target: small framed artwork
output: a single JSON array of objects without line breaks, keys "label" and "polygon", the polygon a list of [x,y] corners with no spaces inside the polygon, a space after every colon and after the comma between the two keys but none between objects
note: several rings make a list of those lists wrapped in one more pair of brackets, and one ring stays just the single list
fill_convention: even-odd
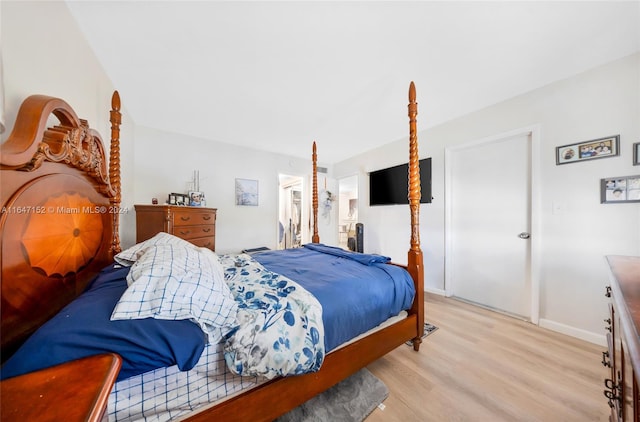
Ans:
[{"label": "small framed artwork", "polygon": [[619,203],[640,202],[640,175],[629,176],[601,179],[601,203]]},{"label": "small framed artwork", "polygon": [[259,198],[258,182],[257,180],[243,179],[235,179],[235,189],[236,205],[247,206],[258,206],[258,196]]},{"label": "small framed artwork", "polygon": [[633,144],[633,165],[640,165],[640,142]]},{"label": "small framed artwork", "polygon": [[177,194],[172,193],[171,192],[168,196],[167,204],[172,205],[176,205],[176,200],[177,202],[176,195]]},{"label": "small framed artwork", "polygon": [[194,191],[190,191],[192,192],[189,192],[189,205],[192,206],[204,206],[205,201],[204,194],[203,192]]},{"label": "small framed artwork", "polygon": [[556,147],[556,164],[558,165],[594,159],[611,157],[619,155],[619,135],[607,137]]}]

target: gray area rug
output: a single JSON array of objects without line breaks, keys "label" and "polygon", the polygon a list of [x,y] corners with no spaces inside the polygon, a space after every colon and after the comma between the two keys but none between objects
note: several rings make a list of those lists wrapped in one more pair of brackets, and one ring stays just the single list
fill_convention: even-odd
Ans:
[{"label": "gray area rug", "polygon": [[[434,332],[439,328],[429,323],[424,322],[424,333],[422,337],[423,339]],[[405,344],[408,346],[413,346],[413,342],[408,340]]]},{"label": "gray area rug", "polygon": [[388,397],[389,391],[385,384],[365,368],[353,375],[277,419],[276,422],[362,422],[381,403]]}]

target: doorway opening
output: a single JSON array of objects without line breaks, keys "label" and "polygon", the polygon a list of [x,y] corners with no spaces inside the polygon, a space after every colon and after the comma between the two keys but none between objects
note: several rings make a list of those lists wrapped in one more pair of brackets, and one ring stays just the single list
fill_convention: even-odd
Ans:
[{"label": "doorway opening", "polygon": [[339,186],[338,235],[338,243],[341,248],[355,251],[356,245],[356,224],[358,221],[358,176],[356,175],[339,179]]},{"label": "doorway opening", "polygon": [[298,176],[284,175],[279,175],[279,201],[278,224],[278,232],[277,250],[300,247],[303,243],[302,218],[303,178]]}]

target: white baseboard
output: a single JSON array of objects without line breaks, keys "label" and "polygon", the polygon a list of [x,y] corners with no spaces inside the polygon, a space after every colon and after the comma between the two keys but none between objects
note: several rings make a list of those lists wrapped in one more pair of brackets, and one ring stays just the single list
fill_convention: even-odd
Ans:
[{"label": "white baseboard", "polygon": [[425,287],[424,290],[425,292],[434,294],[442,296],[445,296],[445,290],[432,288],[428,287]]},{"label": "white baseboard", "polygon": [[567,335],[599,345],[607,347],[607,343],[605,334],[598,334],[588,331],[570,326],[550,320],[540,318],[539,322],[539,326],[547,329]]},{"label": "white baseboard", "polygon": [[[538,322],[538,325],[543,328],[580,339],[592,343],[602,346],[607,346],[606,336],[604,333],[600,334],[595,333],[563,324],[555,321],[541,318]],[[444,296],[446,296],[446,291],[441,289],[437,289],[425,287],[424,291],[428,293]]]}]

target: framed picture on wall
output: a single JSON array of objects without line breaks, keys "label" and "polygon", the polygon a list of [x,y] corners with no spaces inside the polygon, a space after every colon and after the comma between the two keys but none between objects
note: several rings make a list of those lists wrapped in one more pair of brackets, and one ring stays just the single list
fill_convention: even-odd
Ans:
[{"label": "framed picture on wall", "polygon": [[640,142],[633,144],[633,165],[640,165]]},{"label": "framed picture on wall", "polygon": [[258,186],[258,180],[242,179],[235,179],[235,189],[236,205],[245,206],[258,206],[258,199],[259,195]]},{"label": "framed picture on wall", "polygon": [[556,163],[557,165],[602,158],[607,158],[619,155],[619,135],[607,137],[556,147]]},{"label": "framed picture on wall", "polygon": [[619,203],[640,202],[640,175],[634,176],[626,176],[601,179],[601,203]]}]

